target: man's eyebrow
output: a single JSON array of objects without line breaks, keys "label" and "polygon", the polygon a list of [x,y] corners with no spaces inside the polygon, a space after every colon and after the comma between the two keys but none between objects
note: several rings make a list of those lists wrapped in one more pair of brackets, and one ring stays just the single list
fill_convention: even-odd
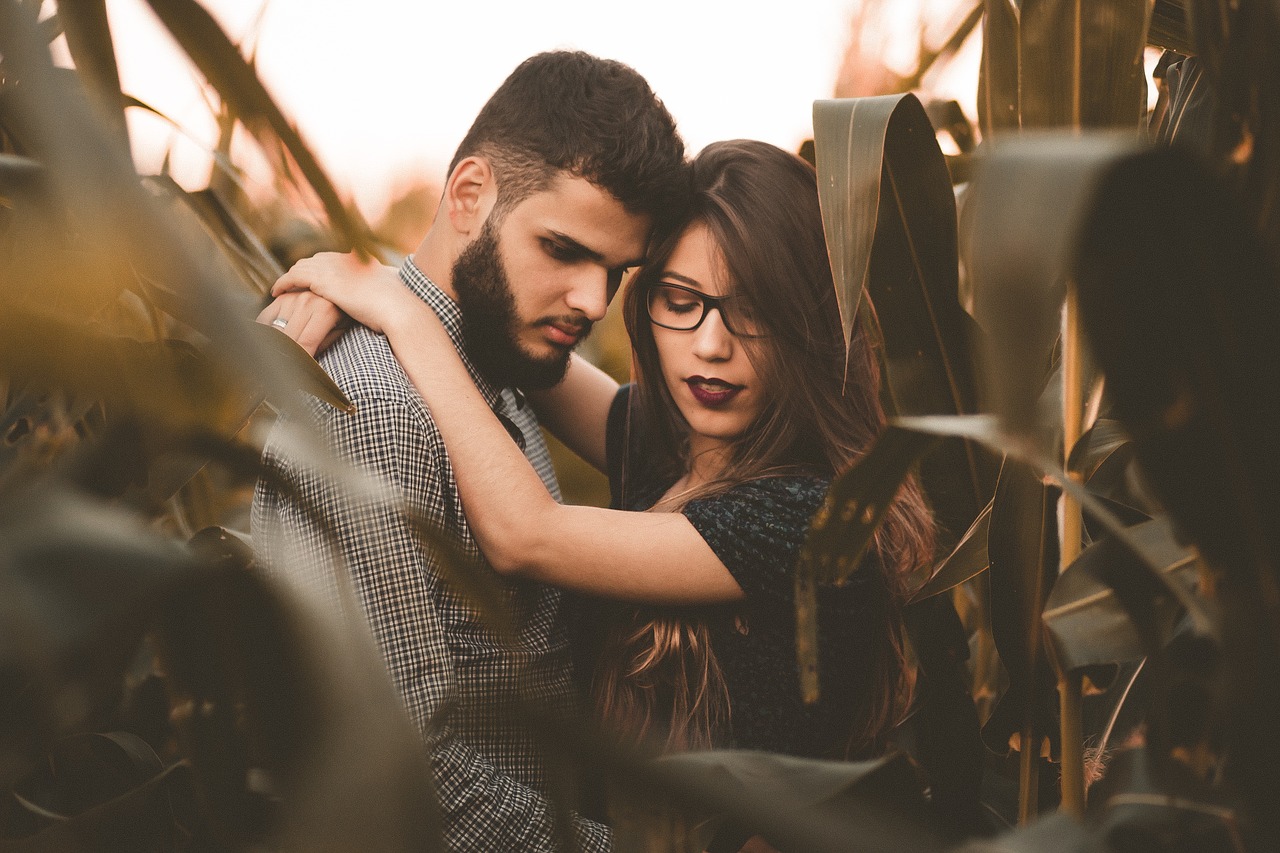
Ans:
[{"label": "man's eyebrow", "polygon": [[[604,255],[584,245],[569,235],[549,228],[550,235],[556,240],[562,244],[564,248],[582,257],[602,264],[606,262]],[[616,266],[619,268],[627,268],[640,265],[644,261],[644,257],[628,260]]]}]

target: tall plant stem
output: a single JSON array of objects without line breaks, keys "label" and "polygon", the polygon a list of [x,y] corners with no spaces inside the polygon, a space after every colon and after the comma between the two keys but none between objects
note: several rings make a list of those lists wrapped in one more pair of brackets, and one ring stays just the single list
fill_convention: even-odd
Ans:
[{"label": "tall plant stem", "polygon": [[1040,738],[1035,728],[1033,714],[1029,711],[1020,735],[1019,810],[1018,821],[1020,826],[1028,824],[1037,816],[1039,801],[1039,763],[1040,751],[1039,744]]},{"label": "tall plant stem", "polygon": [[[1061,774],[1061,809],[1078,820],[1084,817],[1085,793],[1083,765],[1082,678],[1078,673],[1068,672],[1059,662],[1050,641],[1046,643],[1057,676],[1060,705]],[[1082,364],[1082,333],[1074,284],[1069,282],[1063,314],[1063,407],[1064,467],[1083,431],[1084,382]],[[1065,570],[1079,555],[1082,542],[1082,519],[1081,508],[1077,500],[1064,493],[1062,497],[1062,517],[1060,551],[1060,572]],[[1079,472],[1069,471],[1069,476],[1081,483],[1083,479]]]}]

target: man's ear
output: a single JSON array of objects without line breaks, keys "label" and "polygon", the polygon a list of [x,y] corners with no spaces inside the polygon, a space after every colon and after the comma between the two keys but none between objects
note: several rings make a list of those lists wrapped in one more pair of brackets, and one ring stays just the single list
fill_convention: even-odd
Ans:
[{"label": "man's ear", "polygon": [[478,234],[497,200],[497,188],[495,176],[488,160],[480,156],[470,156],[460,161],[451,173],[445,187],[444,201],[452,228],[460,236],[470,239]]}]

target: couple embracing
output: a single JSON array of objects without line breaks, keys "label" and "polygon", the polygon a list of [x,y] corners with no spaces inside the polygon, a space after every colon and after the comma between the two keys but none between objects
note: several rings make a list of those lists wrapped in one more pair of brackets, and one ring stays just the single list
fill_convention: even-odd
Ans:
[{"label": "couple embracing", "polygon": [[[519,66],[487,102],[455,155],[433,224],[417,250],[396,271],[330,255],[300,262],[275,285],[276,300],[261,316],[312,349],[331,342],[339,308],[358,322],[323,351],[320,362],[358,408],[351,417],[315,403],[315,424],[338,454],[381,476],[413,510],[453,536],[475,572],[491,573],[519,630],[514,642],[499,640],[446,577],[407,519],[388,509],[369,510],[269,441],[265,459],[292,488],[289,496],[262,481],[254,500],[253,534],[267,566],[345,566],[407,710],[428,745],[450,850],[551,850],[557,837],[543,758],[509,709],[516,698],[567,712],[583,701],[617,737],[677,749],[732,747],[828,758],[873,755],[901,711],[905,682],[898,579],[932,557],[932,520],[916,485],[903,489],[851,584],[819,590],[822,702],[809,707],[801,700],[795,650],[793,568],[809,522],[834,476],[854,462],[883,428],[875,356],[861,330],[846,349],[823,237],[814,172],[803,160],[762,142],[713,143],[689,163],[671,117],[636,71],[575,51],[536,55]],[[621,300],[634,355],[635,384],[622,386],[571,352],[605,310],[631,269]],[[563,505],[538,422],[611,479],[613,509]],[[582,850],[609,850],[609,828],[578,815],[571,832]],[[312,513],[316,507],[336,535],[336,554]],[[564,591],[580,594],[571,619]]]}]

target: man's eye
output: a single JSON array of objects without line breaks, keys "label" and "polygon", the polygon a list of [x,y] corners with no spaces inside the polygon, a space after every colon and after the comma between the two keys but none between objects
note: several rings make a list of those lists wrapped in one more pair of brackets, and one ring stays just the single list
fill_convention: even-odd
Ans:
[{"label": "man's eye", "polygon": [[572,249],[554,241],[543,239],[543,244],[544,248],[549,255],[555,259],[561,261],[571,261],[577,259],[577,253]]}]

